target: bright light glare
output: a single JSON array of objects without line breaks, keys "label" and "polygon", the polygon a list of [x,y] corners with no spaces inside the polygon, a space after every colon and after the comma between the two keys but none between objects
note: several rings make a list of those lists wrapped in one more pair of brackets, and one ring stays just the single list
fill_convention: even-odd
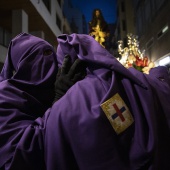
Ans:
[{"label": "bright light glare", "polygon": [[170,64],[170,56],[168,56],[164,58],[159,61],[159,65],[161,66],[164,66],[168,64],[169,62]]},{"label": "bright light glare", "polygon": [[162,30],[163,33],[167,31],[168,30],[168,26],[165,26]]}]

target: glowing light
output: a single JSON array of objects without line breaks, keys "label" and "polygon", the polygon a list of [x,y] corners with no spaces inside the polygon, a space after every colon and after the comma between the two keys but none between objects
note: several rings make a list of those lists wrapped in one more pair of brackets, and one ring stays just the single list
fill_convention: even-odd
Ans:
[{"label": "glowing light", "polygon": [[130,33],[128,34],[127,35],[127,47],[124,47],[124,44],[122,40],[118,41],[118,52],[120,56],[119,61],[125,68],[128,68],[133,67],[139,71],[140,71],[146,74],[149,74],[150,69],[155,67],[155,63],[151,61],[149,61],[149,58],[145,55],[145,51],[144,49],[141,53],[141,49],[140,51],[139,46],[138,36],[134,35]]},{"label": "glowing light", "polygon": [[162,29],[162,33],[164,33],[168,30],[168,26],[166,26]]},{"label": "glowing light", "polygon": [[159,65],[162,66],[164,66],[170,63],[170,56],[168,56],[164,58],[159,61]]}]

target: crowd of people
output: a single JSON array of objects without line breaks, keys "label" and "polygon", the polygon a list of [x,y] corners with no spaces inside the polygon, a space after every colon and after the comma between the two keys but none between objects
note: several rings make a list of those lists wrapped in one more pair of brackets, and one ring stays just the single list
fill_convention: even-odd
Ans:
[{"label": "crowd of people", "polygon": [[[115,169],[122,170],[166,170],[170,169],[169,159],[170,153],[170,75],[167,68],[162,66],[156,67],[151,69],[149,74],[145,74],[133,68],[126,68],[104,48],[95,40],[93,36],[82,34],[61,35],[57,37],[58,45],[56,53],[53,48],[49,43],[42,39],[26,33],[21,33],[12,40],[9,46],[6,60],[0,75],[0,170],[106,170],[111,170]],[[96,22],[91,22],[92,27],[96,27]]]}]

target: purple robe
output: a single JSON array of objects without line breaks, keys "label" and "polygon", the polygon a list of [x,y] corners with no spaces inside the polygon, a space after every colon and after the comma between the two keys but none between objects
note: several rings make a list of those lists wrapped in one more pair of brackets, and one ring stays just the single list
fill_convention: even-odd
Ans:
[{"label": "purple robe", "polygon": [[[54,84],[57,72],[57,64],[56,53],[51,45],[45,41],[41,39],[31,35],[23,33],[13,39],[10,43],[8,52],[4,66],[0,75],[0,108],[0,169],[22,169],[22,163],[28,169],[32,169],[32,164],[34,164],[34,169],[42,169],[42,164],[36,164],[36,156],[43,160],[43,135],[42,130],[44,125],[42,117],[40,118],[51,105],[54,98]],[[32,163],[31,165],[28,160],[26,162],[24,154],[27,155]],[[19,162],[14,160],[20,158]],[[47,51],[50,51],[49,56]],[[35,149],[34,153],[31,151]],[[15,161],[17,165],[16,167]]]},{"label": "purple robe", "polygon": [[[161,67],[152,69],[150,75],[146,75],[134,69],[126,69],[105,49],[98,44],[93,38],[87,35],[80,35],[74,34],[70,35],[62,35],[58,37],[59,45],[57,51],[57,59],[60,66],[64,58],[65,54],[71,54],[72,60],[77,54],[80,59],[87,61],[87,76],[69,89],[67,93],[50,108],[45,112],[44,116],[36,119],[30,118],[30,113],[26,113],[28,105],[15,105],[15,96],[8,98],[8,94],[13,88],[13,84],[9,85],[10,90],[4,87],[3,83],[9,80],[4,80],[0,85],[0,95],[5,96],[5,100],[0,101],[0,169],[3,165],[7,169],[28,169],[67,170],[71,169],[92,170],[101,170],[105,169],[110,170],[116,169],[123,170],[151,170],[170,169],[169,159],[170,155],[170,148],[169,115],[170,111],[169,100],[170,90],[169,75],[165,69]],[[22,94],[18,93],[21,87],[14,87],[19,90],[16,92],[18,100],[23,100],[24,95],[22,95],[26,89],[22,89]],[[6,135],[5,142],[1,141],[3,135]]]},{"label": "purple robe", "polygon": [[[76,53],[80,59],[88,61],[88,73],[85,79],[77,83],[70,89],[66,95],[53,105],[46,125],[45,144],[45,156],[46,164],[49,169],[58,169],[63,170],[67,169],[96,170],[101,170],[105,169],[110,170],[116,169],[125,170],[147,169],[151,170],[170,169],[169,159],[170,153],[170,136],[168,124],[170,111],[169,99],[163,103],[170,95],[169,75],[163,82],[156,78],[158,73],[151,73],[151,75],[144,74],[134,69],[127,70],[106,50],[90,37],[85,35],[78,35],[74,34],[69,36],[60,36],[58,39],[59,45],[57,53],[59,62],[61,63],[65,54],[70,53],[74,57]],[[101,105],[114,96],[119,93],[123,101],[122,108],[125,103],[134,119],[132,124],[119,134],[117,134],[103,110],[102,111]],[[162,75],[168,74],[161,70],[162,67],[157,68]],[[164,94],[160,89],[166,87]],[[109,118],[115,119],[115,114]],[[154,83],[157,82],[157,87]],[[121,107],[116,110],[121,110]],[[118,121],[121,120],[117,117]]]}]

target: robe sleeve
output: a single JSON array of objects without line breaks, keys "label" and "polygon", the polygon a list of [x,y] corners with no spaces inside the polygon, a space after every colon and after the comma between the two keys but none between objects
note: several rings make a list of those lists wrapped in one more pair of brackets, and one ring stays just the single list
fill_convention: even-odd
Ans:
[{"label": "robe sleeve", "polygon": [[0,169],[5,170],[42,170],[45,168],[44,163],[44,154],[43,140],[45,125],[46,120],[48,116],[48,111],[41,117],[36,118],[36,116],[37,112],[42,112],[39,103],[34,99],[29,98],[27,94],[17,89],[11,85],[10,87],[7,82],[1,82],[0,87]]}]

